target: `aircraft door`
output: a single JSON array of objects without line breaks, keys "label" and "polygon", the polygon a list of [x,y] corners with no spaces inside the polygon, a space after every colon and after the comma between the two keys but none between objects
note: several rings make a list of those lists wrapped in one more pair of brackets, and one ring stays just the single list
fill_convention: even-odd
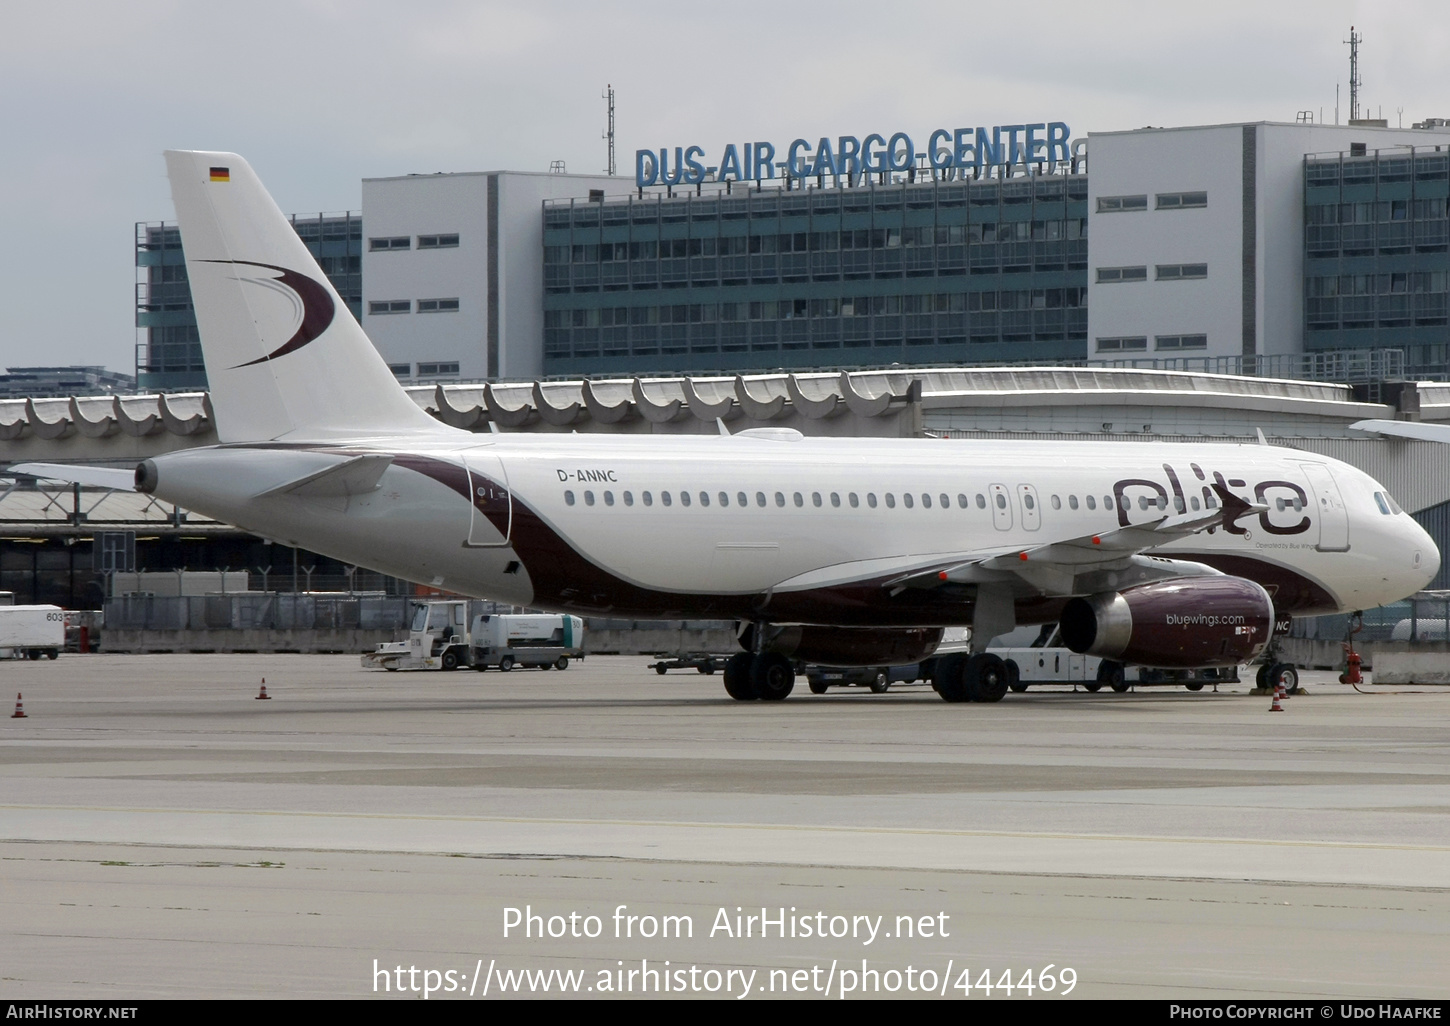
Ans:
[{"label": "aircraft door", "polygon": [[472,517],[467,545],[474,547],[497,547],[509,544],[512,524],[512,503],[505,468],[496,453],[485,450],[475,450],[466,453],[465,458],[468,468],[472,501]]},{"label": "aircraft door", "polygon": [[988,488],[988,496],[996,529],[1004,531],[1012,529],[1013,518],[1009,491],[1005,485],[999,484],[991,484]]},{"label": "aircraft door", "polygon": [[1034,486],[1027,484],[1020,484],[1016,487],[1021,510],[1021,520],[1022,526],[1025,530],[1034,531],[1039,529],[1041,525],[1041,512],[1038,497]]},{"label": "aircraft door", "polygon": [[1302,466],[1311,486],[1310,490],[1320,527],[1319,543],[1316,548],[1320,551],[1347,551],[1349,547],[1347,510],[1337,484],[1329,467],[1323,464],[1303,463]]}]

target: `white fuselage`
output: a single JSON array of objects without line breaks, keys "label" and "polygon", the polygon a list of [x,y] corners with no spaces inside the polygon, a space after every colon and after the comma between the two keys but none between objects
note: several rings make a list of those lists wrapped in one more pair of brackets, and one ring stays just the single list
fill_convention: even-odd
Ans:
[{"label": "white fuselage", "polygon": [[[818,439],[748,436],[473,435],[440,427],[436,433],[309,444],[267,443],[189,450],[157,458],[157,496],[271,538],[405,578],[471,595],[565,611],[643,615],[726,615],[811,623],[970,624],[969,607],[930,593],[888,594],[880,581],[948,559],[995,555],[1085,536],[1213,505],[1213,483],[1269,510],[1246,517],[1235,526],[1174,541],[1152,554],[1203,563],[1264,584],[1283,613],[1313,614],[1368,607],[1402,598],[1427,584],[1440,564],[1435,544],[1407,514],[1386,511],[1384,489],[1361,471],[1327,458],[1272,446],[1079,442]],[[394,455],[374,490],[320,498],[263,492],[363,453]]]}]

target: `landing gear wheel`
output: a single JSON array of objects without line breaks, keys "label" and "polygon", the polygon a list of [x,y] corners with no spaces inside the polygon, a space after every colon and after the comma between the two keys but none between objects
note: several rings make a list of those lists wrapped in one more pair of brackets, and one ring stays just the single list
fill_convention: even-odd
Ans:
[{"label": "landing gear wheel", "polygon": [[1100,686],[1107,685],[1116,693],[1122,693],[1128,690],[1130,685],[1126,678],[1123,664],[1109,660],[1104,660],[1099,666],[1096,683]]},{"label": "landing gear wheel", "polygon": [[793,690],[795,675],[794,667],[786,657],[777,653],[765,653],[755,658],[752,670],[752,678],[757,698],[767,701],[783,701]]},{"label": "landing gear wheel", "polygon": [[1004,661],[1008,674],[1010,689],[1015,693],[1021,693],[1028,690],[1029,684],[1021,681],[1020,676],[1020,670],[1015,661],[1009,659]]},{"label": "landing gear wheel", "polygon": [[453,671],[457,669],[459,664],[459,658],[455,651],[450,650],[443,653],[440,661],[441,669],[445,671]]},{"label": "landing gear wheel", "polygon": [[502,672],[507,672],[511,671],[515,664],[515,659],[511,656],[505,656],[501,658],[498,668]]},{"label": "landing gear wheel", "polygon": [[1279,663],[1272,666],[1266,676],[1266,682],[1270,688],[1282,684],[1287,694],[1292,695],[1299,686],[1299,672],[1293,664],[1287,663]]},{"label": "landing gear wheel", "polygon": [[667,670],[663,662],[655,664],[655,670],[657,674],[662,676],[666,674]]},{"label": "landing gear wheel", "polygon": [[1190,683],[1186,683],[1185,688],[1192,692],[1197,692],[1202,690],[1205,685],[1201,682],[1194,682]]},{"label": "landing gear wheel", "polygon": [[826,682],[819,680],[811,680],[807,683],[812,694],[821,695],[826,694],[829,686]]},{"label": "landing gear wheel", "polygon": [[723,674],[723,680],[726,692],[732,698],[738,701],[754,700],[756,695],[751,679],[751,670],[754,657],[751,653],[741,652],[733,656],[726,662]]},{"label": "landing gear wheel", "polygon": [[876,694],[881,694],[885,693],[889,690],[890,684],[887,672],[878,672],[870,685],[870,690]]},{"label": "landing gear wheel", "polygon": [[554,662],[554,668],[561,671],[566,670],[569,664],[569,660],[567,656],[561,656]]},{"label": "landing gear wheel", "polygon": [[978,653],[967,660],[963,677],[964,691],[970,701],[985,703],[999,702],[1009,690],[1009,674],[1004,661],[993,653]]},{"label": "landing gear wheel", "polygon": [[932,679],[932,686],[946,702],[963,702],[968,699],[963,683],[964,657],[960,655],[949,655],[937,658]]}]

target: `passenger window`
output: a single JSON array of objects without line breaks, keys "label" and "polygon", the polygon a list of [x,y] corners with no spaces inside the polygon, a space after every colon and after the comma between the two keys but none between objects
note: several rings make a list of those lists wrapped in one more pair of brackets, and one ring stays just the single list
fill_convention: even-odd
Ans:
[{"label": "passenger window", "polygon": [[564,498],[567,506],[571,506],[575,505],[576,499],[572,490],[566,490],[564,493]]},{"label": "passenger window", "polygon": [[1193,511],[1200,511],[1200,500],[1196,497],[1190,497],[1190,503]]},{"label": "passenger window", "polygon": [[1149,506],[1149,499],[1145,496],[1140,496],[1139,501],[1139,506],[1140,510],[1147,510]]},{"label": "passenger window", "polygon": [[729,498],[728,493],[723,491],[718,494],[719,505],[722,507],[728,507],[729,503]]},{"label": "passenger window", "polygon": [[957,497],[958,506],[963,509],[968,508],[969,502],[967,496],[963,493],[959,493]]},{"label": "passenger window", "polygon": [[1184,513],[1186,510],[1183,496],[1179,495],[1175,495],[1174,502],[1175,511],[1179,513]]},{"label": "passenger window", "polygon": [[1022,497],[1024,505],[1027,510],[1031,510],[1035,508],[1035,501],[1032,495],[1028,493],[1024,493]]},{"label": "passenger window", "polygon": [[604,502],[606,506],[614,506],[614,496],[611,490],[607,490],[603,492]]},{"label": "passenger window", "polygon": [[927,509],[931,508],[932,502],[930,494],[926,493],[923,493],[922,498],[922,504],[923,508]]},{"label": "passenger window", "polygon": [[764,492],[757,492],[756,495],[757,506],[763,508],[767,505],[767,501]]},{"label": "passenger window", "polygon": [[682,491],[680,497],[681,505],[686,507],[690,506],[691,502],[690,492],[686,491]]},{"label": "passenger window", "polygon": [[1054,510],[1061,510],[1061,502],[1060,497],[1055,494],[1051,496],[1051,505]]},{"label": "passenger window", "polygon": [[708,492],[702,491],[699,494],[699,499],[701,507],[708,507],[710,503]]},{"label": "passenger window", "polygon": [[1079,507],[1078,499],[1075,494],[1068,497],[1068,505],[1071,510],[1077,510]]},{"label": "passenger window", "polygon": [[786,504],[786,502],[784,494],[780,492],[775,492],[775,502],[777,507],[783,508]]},{"label": "passenger window", "polygon": [[584,492],[585,505],[590,506],[595,505],[595,496],[591,489]]},{"label": "passenger window", "polygon": [[877,500],[874,493],[867,493],[867,503],[869,507],[873,509],[877,507]]},{"label": "passenger window", "polygon": [[643,504],[647,507],[652,506],[653,502],[653,498],[651,492],[645,490],[642,495]]},{"label": "passenger window", "polygon": [[851,491],[848,496],[849,505],[853,508],[859,508],[859,502],[857,494]]},{"label": "passenger window", "polygon": [[1103,499],[1103,506],[1105,510],[1110,510],[1114,509],[1114,501],[1111,495],[1105,495]]},{"label": "passenger window", "polygon": [[1166,510],[1168,503],[1166,495],[1160,495],[1156,501],[1156,505],[1159,510],[1162,511]]},{"label": "passenger window", "polygon": [[976,496],[976,504],[979,509],[986,509],[987,505],[986,500],[983,494],[979,493]]},{"label": "passenger window", "polygon": [[1096,501],[1093,495],[1087,495],[1085,499],[1088,510],[1096,510]]},{"label": "passenger window", "polygon": [[737,492],[737,504],[743,508],[749,505],[747,493],[743,492]]},{"label": "passenger window", "polygon": [[663,506],[669,507],[672,503],[671,494],[667,491],[661,492],[661,502]]},{"label": "passenger window", "polygon": [[903,502],[906,508],[913,508],[914,504],[913,498],[910,493],[904,493],[903,498]]},{"label": "passenger window", "polygon": [[793,499],[794,505],[798,508],[802,507],[804,504],[802,493],[796,492],[793,495]]},{"label": "passenger window", "polygon": [[821,494],[815,491],[812,495],[812,502],[814,507],[821,507],[823,502]]},{"label": "passenger window", "polygon": [[627,491],[622,492],[623,500],[625,506],[633,506],[634,502],[633,492]]},{"label": "passenger window", "polygon": [[833,507],[838,508],[840,507],[841,503],[840,497],[838,493],[832,492],[831,495],[831,503]]},{"label": "passenger window", "polygon": [[1005,495],[999,493],[995,497],[995,503],[999,509],[1007,509],[1007,503]]},{"label": "passenger window", "polygon": [[940,507],[945,510],[950,508],[950,499],[949,495],[945,493],[941,493],[939,497]]},{"label": "passenger window", "polygon": [[893,493],[885,493],[885,503],[888,508],[895,508],[896,503],[895,498]]}]

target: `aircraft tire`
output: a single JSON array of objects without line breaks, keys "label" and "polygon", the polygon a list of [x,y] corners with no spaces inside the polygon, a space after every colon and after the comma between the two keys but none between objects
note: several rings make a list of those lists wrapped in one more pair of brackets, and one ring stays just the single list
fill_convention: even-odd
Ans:
[{"label": "aircraft tire", "polygon": [[1270,664],[1266,663],[1260,666],[1256,673],[1256,685],[1259,690],[1263,690],[1267,688],[1267,679],[1269,671],[1271,668]]},{"label": "aircraft tire", "polygon": [[963,680],[963,673],[965,660],[963,656],[954,654],[937,658],[932,679],[932,686],[946,702],[962,702],[967,700]]},{"label": "aircraft tire", "polygon": [[1266,677],[1266,681],[1271,687],[1282,683],[1287,694],[1292,694],[1299,685],[1299,671],[1292,663],[1279,663],[1270,668],[1269,673]]},{"label": "aircraft tire", "polygon": [[751,653],[742,652],[733,656],[726,662],[723,675],[725,690],[730,697],[738,701],[747,701],[757,698],[751,679],[751,668],[754,658]]},{"label": "aircraft tire", "polygon": [[793,691],[795,676],[794,667],[786,657],[777,653],[765,653],[755,658],[752,668],[751,676],[757,698],[767,701],[782,701]]},{"label": "aircraft tire", "polygon": [[1008,693],[1010,677],[1003,659],[991,653],[981,653],[968,658],[963,678],[964,688],[967,698],[973,702],[989,703],[1000,701]]}]

